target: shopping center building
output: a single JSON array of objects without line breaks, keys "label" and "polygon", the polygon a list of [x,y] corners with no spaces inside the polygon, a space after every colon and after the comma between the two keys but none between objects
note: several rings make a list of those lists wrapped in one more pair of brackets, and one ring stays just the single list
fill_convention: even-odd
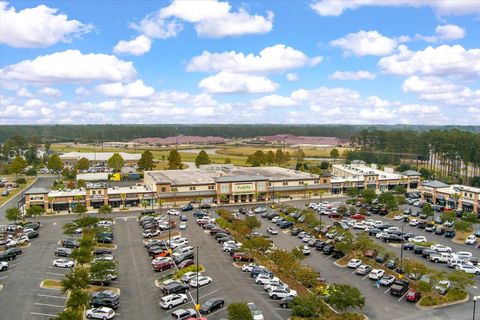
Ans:
[{"label": "shopping center building", "polygon": [[472,212],[480,214],[480,188],[461,185],[449,185],[439,181],[435,180],[433,181],[427,181],[423,182],[420,189],[422,197],[426,202],[449,209],[457,209],[464,212]]}]

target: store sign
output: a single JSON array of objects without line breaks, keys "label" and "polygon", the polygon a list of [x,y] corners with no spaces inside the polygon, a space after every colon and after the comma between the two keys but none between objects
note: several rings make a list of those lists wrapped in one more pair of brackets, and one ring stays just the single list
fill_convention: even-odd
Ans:
[{"label": "store sign", "polygon": [[235,184],[233,187],[233,191],[237,193],[248,192],[254,192],[255,190],[255,185],[252,183],[248,184]]},{"label": "store sign", "polygon": [[90,199],[103,199],[104,197],[102,194],[96,195],[91,194],[90,197]]},{"label": "store sign", "polygon": [[30,196],[30,201],[43,201],[44,199],[44,197],[42,196]]}]

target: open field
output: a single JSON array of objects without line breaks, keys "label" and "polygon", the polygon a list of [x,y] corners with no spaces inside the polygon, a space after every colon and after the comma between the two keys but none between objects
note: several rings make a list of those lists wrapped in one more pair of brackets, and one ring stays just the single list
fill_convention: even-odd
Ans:
[{"label": "open field", "polygon": [[[265,147],[260,146],[256,147],[252,147],[236,147],[230,148],[228,147],[217,151],[218,154],[230,155],[243,156],[247,156],[254,153],[255,151],[260,150],[264,152],[272,151],[275,152],[279,148],[281,148],[281,145],[277,148]],[[320,158],[325,157],[330,157],[330,152],[334,147],[326,147],[321,149],[303,149],[306,157],[316,157]],[[350,148],[336,147],[340,154],[341,155],[344,151]],[[286,148],[285,151],[292,153],[299,149],[295,148]]]}]

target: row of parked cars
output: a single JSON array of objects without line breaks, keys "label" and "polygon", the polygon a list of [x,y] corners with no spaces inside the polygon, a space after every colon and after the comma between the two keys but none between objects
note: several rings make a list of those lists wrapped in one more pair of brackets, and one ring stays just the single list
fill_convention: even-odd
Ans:
[{"label": "row of parked cars", "polygon": [[[172,236],[170,239],[162,239],[146,237],[144,232],[144,237],[149,239],[144,239],[143,244],[151,260],[153,271],[160,272],[170,269],[175,269],[179,270],[187,267],[193,265],[195,256],[194,249],[189,243],[188,239],[179,235]],[[176,307],[186,304],[189,300],[188,293],[190,289],[204,286],[213,283],[213,278],[196,272],[187,272],[178,280],[169,279],[162,282],[160,288],[163,295],[159,302],[159,306],[163,309],[171,310]],[[172,223],[172,219],[168,224],[168,216],[164,215],[158,216],[144,216],[139,219],[139,224],[143,227],[149,224],[158,224],[160,225],[166,221],[169,226],[173,229],[176,224]],[[223,298],[212,298],[202,304],[199,312],[203,314],[207,314],[218,308],[222,308],[224,304]],[[197,313],[194,309],[185,308],[187,309],[180,308],[171,313],[173,319],[181,320],[195,318]],[[189,218],[182,218],[183,222]]]},{"label": "row of parked cars", "polygon": [[30,239],[39,237],[39,231],[42,225],[38,222],[29,222],[23,225],[17,224],[11,224],[6,226],[3,231],[0,232],[0,271],[4,271],[8,270],[9,266],[9,261],[15,260],[17,256],[23,253],[22,247],[30,242]]}]

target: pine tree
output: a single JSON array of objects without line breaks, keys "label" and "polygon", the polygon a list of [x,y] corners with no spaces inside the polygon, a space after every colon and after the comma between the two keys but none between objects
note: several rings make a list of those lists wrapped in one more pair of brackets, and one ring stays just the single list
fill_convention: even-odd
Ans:
[{"label": "pine tree", "polygon": [[184,167],[183,166],[180,154],[179,153],[176,149],[172,149],[169,154],[168,159],[168,169],[170,170],[181,169]]},{"label": "pine tree", "polygon": [[124,159],[122,157],[119,153],[114,153],[108,160],[107,165],[115,171],[118,172],[124,167],[125,163]]},{"label": "pine tree", "polygon": [[87,158],[83,157],[82,156],[77,162],[75,166],[76,169],[80,171],[81,170],[88,170],[90,166],[90,162]]},{"label": "pine tree", "polygon": [[201,150],[195,159],[195,163],[196,167],[200,167],[198,166],[203,165],[211,164],[211,160],[206,152],[207,151]]},{"label": "pine tree", "polygon": [[48,158],[47,168],[51,170],[59,171],[63,169],[63,164],[60,158],[57,154],[53,154]]},{"label": "pine tree", "polygon": [[154,166],[153,159],[153,154],[148,150],[147,150],[143,152],[139,161],[138,164],[139,169],[144,170],[152,170]]}]

